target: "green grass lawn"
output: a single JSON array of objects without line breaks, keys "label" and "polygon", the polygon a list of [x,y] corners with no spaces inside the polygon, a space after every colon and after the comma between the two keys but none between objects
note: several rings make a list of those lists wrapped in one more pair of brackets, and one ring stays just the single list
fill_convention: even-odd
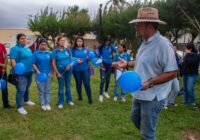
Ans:
[{"label": "green grass lawn", "polygon": [[[97,70],[94,76],[91,80],[91,84],[94,103],[90,106],[87,102],[85,91],[83,88],[83,95],[84,99],[81,103],[77,99],[74,80],[72,80],[71,86],[73,98],[75,105],[74,107],[65,104],[63,111],[58,109],[56,105],[57,97],[57,81],[56,77],[52,83],[52,92],[51,101],[52,111],[48,112],[45,112],[40,109],[35,81],[33,81],[30,91],[30,96],[32,101],[36,102],[36,106],[31,107],[25,105],[25,107],[28,111],[28,116],[22,116],[14,109],[7,110],[2,108],[2,102],[1,100],[0,115],[0,140],[18,139],[23,140],[27,139],[31,140],[33,139],[38,140],[42,139],[53,140],[65,139],[74,140],[140,140],[140,133],[134,126],[130,119],[130,113],[132,101],[132,96],[128,94],[126,103],[122,103],[121,101],[115,102],[111,99],[105,99],[103,103],[98,102],[99,88],[99,73]],[[177,97],[178,107],[171,107],[167,110],[162,110],[157,127],[157,140],[183,140],[189,132],[190,135],[194,134],[200,136],[200,109],[194,109],[189,106],[181,105],[182,99],[184,97]],[[9,84],[9,97],[11,105],[15,105],[15,88]],[[200,104],[200,81],[197,82],[196,87],[197,103]],[[112,76],[111,82],[109,90],[111,96],[113,92],[114,84],[113,75]]]}]

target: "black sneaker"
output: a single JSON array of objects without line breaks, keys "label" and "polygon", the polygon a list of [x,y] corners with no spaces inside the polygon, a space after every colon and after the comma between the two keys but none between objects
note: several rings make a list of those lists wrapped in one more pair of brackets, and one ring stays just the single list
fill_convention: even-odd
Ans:
[{"label": "black sneaker", "polygon": [[169,105],[176,107],[179,106],[177,104],[173,103],[169,103]]},{"label": "black sneaker", "polygon": [[81,97],[82,98],[78,98],[79,101],[83,101],[83,98]]},{"label": "black sneaker", "polygon": [[14,107],[10,105],[7,105],[3,107],[6,109],[10,109],[14,108]]},{"label": "black sneaker", "polygon": [[87,102],[91,105],[93,102],[94,101],[90,100]]}]

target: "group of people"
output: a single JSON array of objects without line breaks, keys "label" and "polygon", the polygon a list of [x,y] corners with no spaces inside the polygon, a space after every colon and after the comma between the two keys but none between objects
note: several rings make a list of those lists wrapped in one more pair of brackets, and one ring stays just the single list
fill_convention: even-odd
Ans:
[{"label": "group of people", "polygon": [[[164,105],[164,109],[168,109],[168,105],[177,106],[177,105],[175,102],[175,97],[180,95],[184,95],[184,99],[183,103],[186,104],[192,105],[192,107],[197,108],[195,98],[195,84],[198,78],[199,69],[200,57],[200,56],[195,48],[194,44],[190,43],[189,43],[185,46],[185,50],[184,53],[185,53],[184,57],[182,56],[178,56],[177,52],[177,48],[178,47],[174,46],[173,47],[175,53],[176,61],[178,69],[177,76],[172,81],[172,85],[170,93],[168,97],[169,98],[166,98]],[[182,78],[183,83],[183,87],[181,90],[180,87],[179,80],[181,76]]]},{"label": "group of people", "polygon": [[[66,101],[69,105],[73,106],[74,104],[71,93],[71,86],[70,86],[72,75],[74,76],[78,98],[79,102],[83,100],[82,93],[82,83],[84,85],[89,104],[93,103],[90,80],[91,70],[91,64],[90,66],[88,55],[91,51],[90,47],[85,46],[83,37],[80,36],[76,37],[74,45],[71,47],[65,47],[66,42],[66,38],[63,36],[58,36],[55,48],[52,52],[48,50],[48,44],[46,39],[42,38],[38,39],[39,48],[32,54],[31,50],[27,47],[25,47],[26,43],[26,35],[22,33],[16,35],[17,44],[11,48],[10,52],[11,70],[12,72],[17,63],[23,63],[25,67],[25,72],[22,74],[17,74],[16,97],[16,101],[17,111],[21,114],[25,115],[28,113],[23,106],[23,102],[31,106],[36,104],[30,100],[29,95],[29,89],[31,85],[32,81],[32,77],[34,73],[38,90],[39,99],[42,110],[47,111],[51,110],[50,102],[51,96],[51,82],[53,79],[53,74],[55,73],[57,78],[58,84],[58,97],[57,104],[59,109],[62,109],[65,102]],[[126,48],[125,44],[120,44],[118,48],[113,44],[111,44],[111,36],[107,35],[102,43],[97,50],[94,50],[96,57],[101,58],[102,62],[101,66],[99,67],[100,71],[100,90],[99,101],[103,102],[103,97],[110,98],[108,92],[109,84],[113,66],[115,66],[111,63],[119,61],[122,59],[126,61],[130,61],[130,55],[126,52]],[[2,67],[2,71],[6,71],[7,59],[6,50],[2,43],[1,48],[3,49],[2,54],[5,54],[4,61],[1,62]],[[41,73],[46,73],[48,81],[44,82],[39,82],[36,77]],[[116,84],[114,92],[114,101],[117,101],[118,95],[118,84],[116,80]],[[78,64],[74,66],[70,65],[71,61],[74,57],[78,59]],[[8,97],[5,97],[4,101],[5,103],[4,107],[11,107],[8,102]],[[123,102],[127,101],[125,100],[125,94],[122,90],[121,97]],[[3,79],[7,81],[7,73],[3,73],[1,74],[6,77]],[[127,67],[120,67],[121,71],[125,71]],[[9,95],[4,91],[8,92],[6,87],[3,91],[6,95]],[[3,97],[5,96],[3,93]]]},{"label": "group of people", "polygon": [[[180,63],[173,50],[173,46],[170,41],[160,34],[158,30],[158,24],[166,24],[165,22],[160,20],[158,16],[158,10],[150,7],[144,7],[139,9],[137,18],[129,22],[131,23],[135,23],[136,35],[139,38],[143,40],[137,53],[135,61],[130,61],[130,55],[126,52],[126,48],[124,44],[120,44],[117,49],[111,42],[111,37],[107,36],[97,50],[94,50],[96,57],[102,58],[102,65],[99,67],[100,71],[100,90],[99,101],[103,102],[104,97],[109,98],[108,90],[112,69],[113,66],[115,69],[115,78],[114,101],[117,101],[118,97],[118,92],[117,71],[119,70],[123,72],[127,70],[129,66],[134,66],[134,70],[140,75],[143,81],[141,90],[135,91],[131,113],[131,119],[137,128],[140,129],[141,135],[144,140],[156,140],[156,125],[160,112],[164,105],[173,104],[174,106],[174,99],[179,90],[177,76],[178,66]],[[48,81],[44,83],[40,83],[36,81],[38,89],[41,107],[44,110],[51,110],[50,102],[51,86],[51,80],[53,77],[53,73],[55,73],[58,81],[58,108],[62,109],[65,102],[64,93],[66,94],[66,102],[70,105],[74,105],[71,94],[70,83],[72,75],[74,76],[76,84],[76,88],[78,95],[78,100],[83,101],[82,92],[82,81],[85,88],[89,104],[93,103],[90,80],[90,69],[88,54],[91,50],[85,46],[83,37],[77,37],[73,46],[71,49],[64,47],[65,43],[65,38],[61,36],[57,40],[57,45],[51,54],[51,52],[47,50],[47,42],[44,38],[39,40],[39,48],[33,55],[30,49],[26,47],[26,36],[23,34],[17,34],[17,45],[11,48],[10,53],[11,66],[14,68],[15,64],[20,62],[25,64],[26,69],[25,73],[21,75],[17,75],[18,83],[16,86],[17,91],[16,98],[17,108],[18,112],[25,115],[27,112],[23,107],[23,101],[29,105],[35,105],[29,98],[29,88],[31,84],[33,71],[38,75],[42,72],[46,73],[48,77]],[[196,106],[195,99],[194,86],[198,76],[199,60],[199,56],[196,52],[193,44],[188,44],[185,48],[186,55],[181,62],[181,72],[183,76],[184,96],[184,103]],[[5,48],[1,47],[0,53],[5,55],[0,55],[0,60],[1,74],[5,80],[6,78],[6,72],[7,58]],[[7,97],[7,87],[3,91],[4,108],[9,108],[10,106]],[[75,56],[78,60],[78,64],[74,66],[70,66],[70,59]],[[121,93],[122,101],[125,101],[125,93],[122,89]],[[114,59],[111,58],[114,53]]]}]

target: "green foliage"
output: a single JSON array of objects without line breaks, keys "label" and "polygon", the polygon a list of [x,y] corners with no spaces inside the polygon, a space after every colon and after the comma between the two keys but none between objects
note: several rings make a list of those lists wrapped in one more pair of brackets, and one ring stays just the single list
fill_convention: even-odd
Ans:
[{"label": "green foliage", "polygon": [[[176,1],[174,0],[167,0],[165,1],[158,1],[154,3],[154,5],[159,11],[160,19],[161,19],[167,22],[167,25],[163,26],[162,25],[160,29],[161,33],[166,34],[168,33],[169,37],[168,35],[169,39],[173,42],[176,41],[177,43],[177,39],[183,34],[180,34],[180,31],[184,29],[185,25],[184,19],[182,18],[182,14],[180,10],[176,7]],[[171,39],[173,35],[174,39],[172,41]]]},{"label": "green foliage", "polygon": [[58,24],[59,19],[58,19],[57,15],[58,17],[58,12],[54,12],[52,8],[51,10],[49,7],[44,8],[46,9],[40,11],[40,13],[39,13],[29,20],[28,24],[29,28],[33,31],[38,31],[43,37],[48,38],[48,37],[55,38],[59,33],[59,28],[60,28]]},{"label": "green foliage", "polygon": [[181,10],[185,12],[185,13],[184,15],[182,11],[182,13],[184,16],[184,18],[183,18],[186,24],[186,27],[190,30],[188,30],[192,35],[192,42],[193,42],[195,38],[198,34],[200,31],[200,14],[199,10],[200,6],[200,1],[198,0],[190,0],[192,1],[184,0],[177,0],[177,5],[178,5],[180,6],[176,6],[180,9],[178,10],[183,9]]},{"label": "green foliage", "polygon": [[[198,32],[177,6],[177,1],[178,1],[187,14],[193,19],[196,18],[197,20],[200,19],[200,11],[199,13],[200,5],[200,0],[194,0],[190,1],[186,0],[158,0],[154,2],[145,0],[143,4],[140,0],[136,0],[128,6],[124,6],[126,2],[125,0],[109,0],[106,5],[110,4],[116,7],[122,6],[119,11],[117,8],[112,8],[102,14],[102,31],[103,35],[109,34],[113,36],[115,39],[119,40],[123,39],[128,41],[126,42],[132,42],[131,45],[135,47],[135,51],[137,48],[137,42],[135,38],[135,33],[134,24],[129,24],[128,22],[133,19],[137,17],[137,12],[140,7],[145,6],[149,6],[154,7],[158,9],[160,18],[168,24],[164,26],[160,26],[160,30],[162,34],[167,35],[172,42],[177,42],[177,40],[184,32],[182,31],[189,31],[193,35],[193,39],[198,33]],[[95,19],[91,20],[87,9],[81,9],[77,6],[71,6],[59,13],[57,11],[53,11],[51,8],[47,7],[31,18],[30,19],[28,25],[31,30],[40,32],[42,36],[54,40],[57,35],[63,34],[72,39],[75,35],[82,35],[86,32],[90,32],[91,31],[99,35],[99,14],[98,12]]]},{"label": "green foliage", "polygon": [[63,12],[54,11],[48,7],[45,8],[45,10],[41,10],[41,12],[37,14],[32,18],[30,18],[28,24],[29,28],[33,31],[37,31],[43,36],[47,38],[52,38],[52,39],[55,43],[55,37],[62,34],[66,35],[70,38],[73,38],[75,34],[76,35],[82,35],[90,29],[90,18],[88,14],[88,10],[86,9],[80,9],[80,11],[78,6],[71,6],[73,7],[68,7],[67,10],[63,10]]},{"label": "green foliage", "polygon": [[75,7],[69,7],[65,13],[65,16],[62,17],[60,21],[61,31],[63,33],[65,33],[65,35],[71,38],[75,35],[82,35],[86,32],[90,30],[90,18],[88,14],[88,10],[87,9],[83,9],[79,10],[78,6],[73,6]]}]

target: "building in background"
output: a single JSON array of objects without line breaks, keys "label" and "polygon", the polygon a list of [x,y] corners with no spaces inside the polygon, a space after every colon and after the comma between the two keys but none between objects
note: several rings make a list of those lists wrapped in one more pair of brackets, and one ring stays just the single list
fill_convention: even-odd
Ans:
[{"label": "building in background", "polygon": [[0,42],[4,44],[6,47],[8,53],[9,55],[10,49],[10,48],[16,44],[16,35],[19,33],[25,33],[23,34],[27,35],[27,41],[28,39],[27,45],[28,47],[32,45],[36,40],[37,39],[37,35],[39,35],[39,33],[37,32],[33,32],[28,29],[9,29],[3,28],[1,29],[0,30]]}]

